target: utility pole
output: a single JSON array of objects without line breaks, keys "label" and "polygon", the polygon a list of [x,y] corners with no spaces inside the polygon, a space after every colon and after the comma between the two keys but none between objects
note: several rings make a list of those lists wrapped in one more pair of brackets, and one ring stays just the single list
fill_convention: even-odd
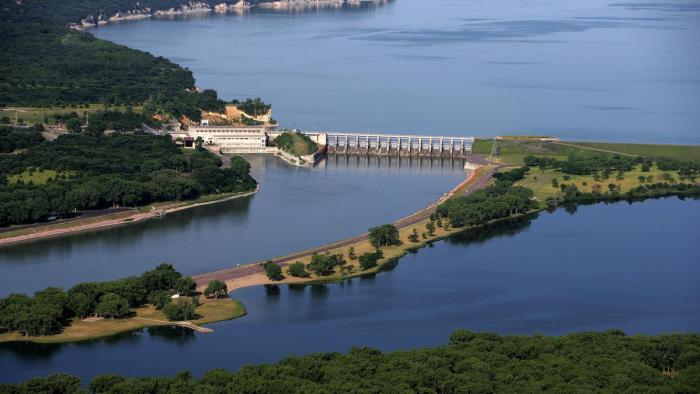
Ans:
[{"label": "utility pole", "polygon": [[494,137],[492,144],[490,156],[497,156],[500,154],[500,150],[498,147],[498,141],[499,141],[498,137]]}]

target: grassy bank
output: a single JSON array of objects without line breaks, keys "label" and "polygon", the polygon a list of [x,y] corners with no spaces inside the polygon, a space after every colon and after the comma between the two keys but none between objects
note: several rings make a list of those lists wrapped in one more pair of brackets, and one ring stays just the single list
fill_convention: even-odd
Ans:
[{"label": "grassy bank", "polygon": [[[539,201],[543,202],[548,198],[556,198],[561,197],[565,194],[558,185],[562,184],[575,185],[580,191],[591,191],[597,188],[607,191],[610,184],[614,184],[619,193],[624,193],[638,186],[656,182],[662,182],[666,173],[675,181],[679,181],[679,175],[677,171],[665,171],[659,170],[656,166],[652,166],[649,171],[641,171],[641,165],[637,165],[633,170],[625,172],[620,180],[614,173],[607,179],[599,179],[597,181],[593,175],[574,175],[566,174],[560,171],[551,169],[541,169],[538,167],[533,167],[523,180],[519,181],[518,185],[530,188],[535,192],[535,196]],[[641,181],[639,177],[644,177],[645,181]]]},{"label": "grassy bank", "polygon": [[273,140],[273,143],[286,152],[298,157],[303,156],[314,154],[318,149],[318,145],[307,136],[297,132],[285,132]]},{"label": "grassy bank", "polygon": [[[121,319],[73,319],[70,324],[60,334],[45,336],[27,337],[15,332],[0,334],[0,342],[25,341],[40,343],[61,343],[81,341],[99,338],[147,327],[173,325],[160,310],[156,310],[151,304],[134,309],[134,316]],[[245,315],[245,309],[241,303],[230,298],[222,299],[209,299],[200,297],[201,305],[196,309],[196,313],[201,317],[191,322],[197,325],[202,325],[219,321],[230,320]]]}]

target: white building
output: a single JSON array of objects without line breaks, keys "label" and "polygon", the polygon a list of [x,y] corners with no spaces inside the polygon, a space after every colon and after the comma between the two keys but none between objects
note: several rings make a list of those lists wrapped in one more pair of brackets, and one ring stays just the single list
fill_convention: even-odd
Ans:
[{"label": "white building", "polygon": [[193,126],[189,127],[188,132],[189,136],[196,140],[201,137],[205,145],[206,144],[218,145],[222,151],[243,151],[247,150],[254,151],[263,150],[267,145],[266,126],[210,126],[205,124],[201,126]]}]

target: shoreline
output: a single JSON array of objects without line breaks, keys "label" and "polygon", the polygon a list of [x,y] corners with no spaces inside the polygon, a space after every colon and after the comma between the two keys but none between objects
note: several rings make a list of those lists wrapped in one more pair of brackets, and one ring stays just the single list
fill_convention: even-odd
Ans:
[{"label": "shoreline", "polygon": [[70,23],[66,26],[71,30],[82,32],[86,32],[93,28],[97,28],[111,24],[140,21],[148,19],[170,19],[178,17],[199,16],[230,14],[242,14],[254,10],[260,10],[273,12],[308,11],[348,7],[361,7],[365,3],[375,5],[387,4],[392,0],[303,0],[275,1],[259,3],[251,3],[241,0],[234,4],[228,4],[222,1],[213,5],[204,2],[194,1],[171,8],[152,9],[145,7],[122,11],[121,10],[110,16],[100,13],[95,15],[91,14],[84,17],[77,23]]},{"label": "shoreline", "polygon": [[[229,297],[221,299],[206,299],[199,307],[209,310],[197,319],[190,321],[168,321],[160,312],[155,310],[152,305],[145,305],[134,309],[134,316],[121,319],[93,318],[79,319],[74,321],[61,332],[54,335],[25,337],[16,332],[0,334],[0,345],[7,343],[27,343],[47,345],[59,345],[83,342],[106,338],[125,333],[132,332],[152,327],[182,327],[200,333],[212,333],[215,331],[204,326],[213,323],[236,319],[246,315],[246,308],[238,301]],[[91,330],[97,330],[93,333],[83,334]]]},{"label": "shoreline", "polygon": [[[237,266],[192,276],[201,291],[210,281],[219,280],[226,283],[229,293],[242,288],[260,285],[279,284],[297,284],[313,282],[330,282],[342,279],[369,274],[377,272],[382,265],[393,260],[398,259],[413,249],[418,249],[452,234],[467,230],[467,228],[452,228],[448,230],[438,227],[434,236],[416,243],[409,242],[407,238],[414,228],[424,227],[434,209],[440,204],[456,194],[460,193],[469,194],[486,186],[490,181],[494,173],[503,166],[497,165],[483,165],[470,171],[468,177],[428,206],[420,210],[398,220],[393,223],[397,228],[403,241],[402,245],[384,248],[384,257],[376,268],[368,270],[359,271],[349,275],[333,275],[321,278],[300,278],[287,276],[281,281],[273,281],[268,278],[262,268],[262,261]],[[314,254],[327,253],[345,253],[348,248],[352,247],[358,251],[358,255],[367,250],[375,250],[369,246],[368,234],[364,233],[356,236],[287,255],[269,259],[284,268],[293,262],[300,261],[307,263]],[[350,263],[358,261],[353,259]]]},{"label": "shoreline", "polygon": [[[0,238],[0,247],[13,245],[23,243],[27,243],[39,240],[64,236],[85,232],[98,231],[115,227],[120,226],[143,222],[152,219],[162,217],[169,214],[190,209],[224,202],[253,195],[261,189],[259,183],[254,190],[219,197],[209,201],[195,201],[211,199],[213,195],[204,196],[189,202],[172,202],[164,204],[185,204],[166,208],[151,207],[150,212],[139,212],[135,209],[133,214],[125,217],[111,218],[107,218],[89,223],[80,223],[80,220],[65,223],[49,224],[28,229],[38,231],[4,238]],[[73,224],[74,225],[66,228],[60,226]]]}]

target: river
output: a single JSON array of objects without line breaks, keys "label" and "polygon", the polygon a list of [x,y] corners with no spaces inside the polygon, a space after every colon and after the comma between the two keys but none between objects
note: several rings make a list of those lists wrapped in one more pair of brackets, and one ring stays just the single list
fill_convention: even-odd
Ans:
[{"label": "river", "polygon": [[276,361],[289,355],[323,351],[345,351],[354,346],[372,346],[386,351],[445,344],[449,333],[458,328],[512,334],[542,334],[555,335],[586,330],[623,329],[627,334],[700,331],[700,289],[697,285],[700,269],[697,263],[700,201],[669,198],[632,204],[622,203],[579,207],[574,215],[561,208],[553,213],[541,213],[538,218],[458,236],[403,258],[394,270],[366,278],[356,278],[341,284],[276,288],[252,287],[231,293],[247,307],[248,314],[240,319],[212,324],[213,334],[197,334],[177,329],[142,330],[102,340],[58,346],[22,344],[0,344],[0,381],[17,381],[58,371],[74,374],[87,380],[99,373],[116,372],[128,375],[171,375],[187,369],[199,376],[210,368],[236,369],[245,364]]}]

